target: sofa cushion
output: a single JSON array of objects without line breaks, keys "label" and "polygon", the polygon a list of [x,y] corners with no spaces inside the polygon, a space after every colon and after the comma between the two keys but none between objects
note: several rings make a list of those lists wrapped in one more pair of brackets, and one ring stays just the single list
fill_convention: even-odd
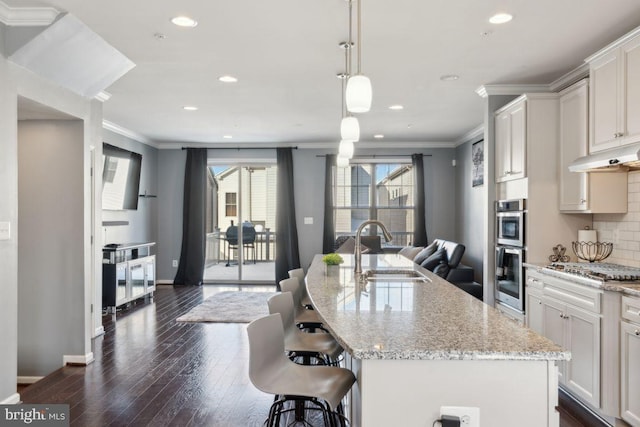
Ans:
[{"label": "sofa cushion", "polygon": [[424,268],[430,271],[434,271],[435,268],[442,262],[447,263],[447,254],[445,248],[440,248],[422,262],[420,265]]},{"label": "sofa cushion", "polygon": [[418,253],[424,249],[424,247],[419,247],[407,246],[400,249],[399,254],[404,256],[409,259],[413,260]]},{"label": "sofa cushion", "polygon": [[433,243],[429,245],[419,252],[413,259],[414,262],[418,264],[422,264],[428,257],[435,253],[438,247],[436,242],[433,242]]},{"label": "sofa cushion", "polygon": [[438,248],[444,248],[447,253],[447,257],[450,268],[456,268],[460,262],[464,254],[465,250],[465,246],[456,242],[448,241],[440,239],[435,239],[433,243],[437,243]]},{"label": "sofa cushion", "polygon": [[446,261],[442,261],[434,268],[433,273],[441,277],[442,278],[447,279],[448,276],[451,270],[448,263]]}]

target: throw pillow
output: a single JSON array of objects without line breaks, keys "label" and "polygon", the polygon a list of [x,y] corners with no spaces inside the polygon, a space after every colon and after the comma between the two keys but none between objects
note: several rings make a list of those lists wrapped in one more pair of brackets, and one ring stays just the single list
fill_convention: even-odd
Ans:
[{"label": "throw pillow", "polygon": [[435,268],[433,271],[433,273],[445,279],[448,275],[450,271],[450,267],[447,261],[440,261],[440,262]]},{"label": "throw pillow", "polygon": [[430,256],[421,263],[421,266],[425,268],[430,271],[434,271],[435,267],[439,265],[441,261],[447,262],[447,254],[445,248],[440,248]]},{"label": "throw pillow", "polygon": [[418,264],[422,264],[426,259],[436,252],[437,249],[437,245],[434,241],[433,243],[429,245],[420,251],[413,259],[414,262]]},{"label": "throw pillow", "polygon": [[409,259],[413,260],[418,253],[424,249],[425,248],[421,247],[406,246],[401,249],[398,253]]}]

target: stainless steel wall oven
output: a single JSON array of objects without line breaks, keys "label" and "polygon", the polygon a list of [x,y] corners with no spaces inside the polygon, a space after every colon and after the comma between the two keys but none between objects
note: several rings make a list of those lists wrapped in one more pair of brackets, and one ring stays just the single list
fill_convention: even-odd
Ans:
[{"label": "stainless steel wall oven", "polygon": [[524,313],[524,272],[523,265],[525,257],[525,199],[496,201],[496,252],[495,256],[496,272],[495,278],[496,294],[496,300],[511,307],[520,312]]}]

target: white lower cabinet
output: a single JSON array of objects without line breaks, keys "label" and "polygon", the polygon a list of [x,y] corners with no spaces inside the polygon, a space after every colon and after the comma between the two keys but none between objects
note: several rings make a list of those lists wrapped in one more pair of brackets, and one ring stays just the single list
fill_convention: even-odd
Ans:
[{"label": "white lower cabinet", "polygon": [[620,330],[621,334],[621,418],[634,427],[640,427],[640,298],[623,297],[623,303],[622,318]]},{"label": "white lower cabinet", "polygon": [[596,289],[588,288],[555,278],[546,278],[540,275],[527,273],[528,294],[527,319],[529,327],[545,336],[558,345],[570,351],[572,356],[570,361],[558,362],[559,384],[583,400],[596,408],[600,408],[601,372],[601,300],[602,292]]}]

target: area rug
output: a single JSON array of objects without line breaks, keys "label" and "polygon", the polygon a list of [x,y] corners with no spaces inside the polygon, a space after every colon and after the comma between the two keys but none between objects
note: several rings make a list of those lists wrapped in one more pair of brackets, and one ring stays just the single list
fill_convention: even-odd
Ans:
[{"label": "area rug", "polygon": [[258,318],[269,314],[267,300],[276,292],[253,292],[231,291],[223,291],[215,294],[208,298],[201,304],[195,307],[185,314],[176,319],[179,322],[202,322],[225,323],[248,323]]}]

